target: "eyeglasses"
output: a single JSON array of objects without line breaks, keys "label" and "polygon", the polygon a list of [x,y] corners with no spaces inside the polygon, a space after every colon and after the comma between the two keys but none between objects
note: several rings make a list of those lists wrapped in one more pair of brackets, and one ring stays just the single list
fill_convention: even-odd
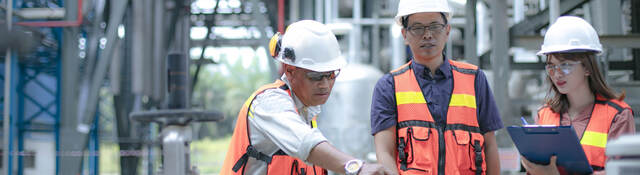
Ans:
[{"label": "eyeglasses", "polygon": [[333,71],[323,72],[319,72],[311,71],[306,73],[306,76],[309,80],[314,81],[320,81],[324,79],[325,77],[330,80],[332,80],[336,78],[339,75],[340,71],[341,70],[335,70]]},{"label": "eyeglasses", "polygon": [[548,75],[550,76],[554,76],[556,72],[560,72],[562,75],[566,75],[570,74],[573,70],[575,65],[580,64],[582,63],[579,61],[567,61],[569,62],[564,62],[557,65],[551,64],[549,64],[545,65],[545,69]]},{"label": "eyeglasses", "polygon": [[446,25],[444,24],[431,24],[433,25],[425,26],[419,25],[408,27],[409,32],[415,36],[420,36],[424,35],[427,30],[433,35],[433,34],[437,34],[441,33]]}]

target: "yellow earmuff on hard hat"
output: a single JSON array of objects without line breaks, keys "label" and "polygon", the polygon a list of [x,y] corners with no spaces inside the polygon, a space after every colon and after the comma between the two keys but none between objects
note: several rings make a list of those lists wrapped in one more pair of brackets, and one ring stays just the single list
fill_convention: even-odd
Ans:
[{"label": "yellow earmuff on hard hat", "polygon": [[275,58],[278,54],[280,50],[281,40],[281,34],[278,32],[272,36],[272,37],[269,43],[269,51],[271,56]]}]

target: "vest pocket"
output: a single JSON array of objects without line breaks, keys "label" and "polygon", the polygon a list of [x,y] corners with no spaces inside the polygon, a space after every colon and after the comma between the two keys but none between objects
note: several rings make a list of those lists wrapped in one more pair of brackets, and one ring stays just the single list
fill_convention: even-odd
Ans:
[{"label": "vest pocket", "polygon": [[[431,128],[410,126],[412,127],[403,128],[399,130],[398,157],[398,164],[401,174],[431,174],[431,169],[437,167],[437,139],[433,139]],[[402,156],[407,157],[403,161]]]},{"label": "vest pocket", "polygon": [[271,163],[268,165],[267,170],[267,174],[271,175],[280,174],[284,175],[288,175],[292,173],[290,168],[292,165],[294,161],[294,159],[288,156],[284,155],[274,155],[273,154]]},{"label": "vest pocket", "polygon": [[469,152],[471,160],[471,170],[476,171],[480,168],[484,174],[486,171],[486,164],[484,148],[484,138],[482,134],[478,133],[471,133],[471,148]]},{"label": "vest pocket", "polygon": [[481,173],[484,173],[486,170],[483,147],[484,145],[484,139],[482,135],[478,133],[472,133],[468,131],[458,130],[454,130],[454,135],[456,143],[454,150],[459,170],[464,174],[476,174],[479,167],[481,167]]}]

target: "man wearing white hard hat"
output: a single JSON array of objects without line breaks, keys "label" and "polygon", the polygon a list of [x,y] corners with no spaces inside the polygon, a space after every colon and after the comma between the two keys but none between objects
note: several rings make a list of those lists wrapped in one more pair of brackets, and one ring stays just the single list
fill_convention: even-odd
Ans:
[{"label": "man wearing white hard hat", "polygon": [[[547,80],[552,84],[546,97],[544,105],[538,112],[537,124],[546,125],[554,125],[573,126],[575,132],[579,139],[586,156],[595,174],[605,174],[605,165],[607,158],[605,154],[607,140],[615,139],[623,134],[635,134],[635,124],[632,111],[629,105],[623,101],[625,95],[615,93],[605,82],[599,70],[596,55],[602,53],[602,47],[595,29],[587,22],[579,17],[569,16],[561,16],[549,29],[544,36],[544,42],[538,55],[547,57],[545,68],[547,75]],[[556,157],[552,156],[548,165],[541,165],[533,163],[522,157],[522,162],[528,173],[534,175],[571,174],[575,172],[566,172],[566,169],[556,167]]]},{"label": "man wearing white hard hat", "polygon": [[396,170],[400,174],[499,174],[500,169],[495,132],[503,127],[497,107],[485,75],[477,66],[461,62],[446,59],[443,53],[444,46],[447,41],[451,27],[448,23],[451,15],[451,11],[446,0],[400,0],[395,20],[397,24],[402,26],[402,34],[406,44],[410,47],[413,57],[408,63],[384,76],[378,81],[374,90],[371,112],[371,125],[378,161],[388,168]]},{"label": "man wearing white hard hat", "polygon": [[270,44],[270,51],[272,56],[283,64],[284,75],[273,83],[260,88],[250,96],[244,104],[238,116],[230,145],[220,175],[240,174],[261,175],[267,174],[282,175],[288,174],[305,175],[326,175],[328,170],[343,174],[377,174],[382,175],[391,173],[381,165],[366,163],[351,156],[341,152],[331,145],[317,128],[316,117],[321,111],[321,105],[326,102],[331,92],[334,82],[340,71],[347,63],[341,55],[338,43],[335,36],[325,25],[315,21],[303,20],[290,25],[282,38],[278,33],[273,37]]}]

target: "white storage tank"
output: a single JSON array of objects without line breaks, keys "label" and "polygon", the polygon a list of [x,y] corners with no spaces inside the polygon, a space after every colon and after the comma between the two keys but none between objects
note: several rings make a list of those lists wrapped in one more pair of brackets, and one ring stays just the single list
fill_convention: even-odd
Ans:
[{"label": "white storage tank", "polygon": [[375,149],[371,133],[370,122],[370,109],[374,87],[378,80],[383,74],[381,71],[371,66],[359,64],[350,64],[342,70],[337,78],[330,97],[324,106],[322,112],[318,118],[318,127],[331,143],[339,150],[366,161],[371,162],[375,161]]}]

